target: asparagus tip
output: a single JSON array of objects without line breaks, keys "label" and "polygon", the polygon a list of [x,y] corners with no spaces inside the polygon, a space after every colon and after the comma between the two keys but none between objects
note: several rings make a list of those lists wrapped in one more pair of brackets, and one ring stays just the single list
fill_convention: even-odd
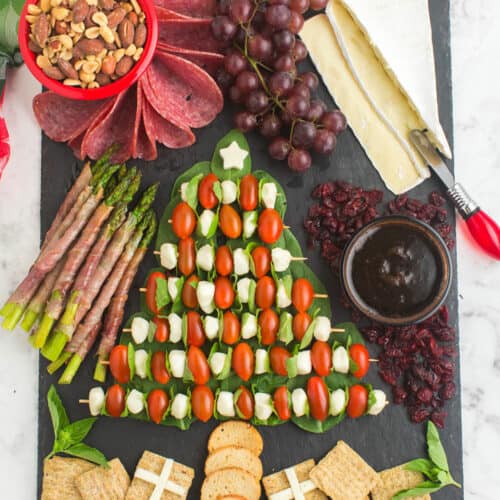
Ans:
[{"label": "asparagus tip", "polygon": [[60,384],[70,384],[73,380],[73,379],[77,372],[82,362],[82,358],[78,354],[74,354],[69,361],[65,369],[58,382]]}]

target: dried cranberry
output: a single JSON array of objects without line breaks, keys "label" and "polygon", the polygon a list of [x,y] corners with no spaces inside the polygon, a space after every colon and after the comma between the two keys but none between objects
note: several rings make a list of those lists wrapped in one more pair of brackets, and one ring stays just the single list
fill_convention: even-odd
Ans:
[{"label": "dried cranberry", "polygon": [[428,409],[422,408],[415,408],[417,409],[410,410],[410,419],[415,423],[420,423],[428,419],[430,415],[430,411]]},{"label": "dried cranberry", "polygon": [[445,198],[439,193],[435,191],[430,193],[429,198],[429,202],[436,207],[441,207],[445,202]]},{"label": "dried cranberry", "polygon": [[444,428],[444,423],[447,416],[447,412],[442,410],[438,410],[433,412],[431,416],[431,420],[436,426],[440,428]]},{"label": "dried cranberry", "polygon": [[456,392],[456,387],[454,383],[452,382],[448,382],[441,388],[440,392],[440,396],[445,400],[449,400],[453,398]]}]

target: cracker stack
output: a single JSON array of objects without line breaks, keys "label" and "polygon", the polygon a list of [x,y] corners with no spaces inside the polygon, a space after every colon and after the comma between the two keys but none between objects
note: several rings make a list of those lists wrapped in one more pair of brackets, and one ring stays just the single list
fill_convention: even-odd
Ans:
[{"label": "cracker stack", "polygon": [[310,479],[310,472],[315,465],[314,459],[310,459],[283,470],[270,475],[263,478],[263,484],[267,497],[271,500],[280,498],[281,499],[288,498],[286,499],[304,498],[307,500],[326,500],[327,496],[320,490],[316,486]]},{"label": "cracker stack", "polygon": [[[400,491],[412,488],[416,486],[424,480],[424,476],[420,472],[409,471],[405,470],[402,465],[379,472],[379,481],[371,492],[372,500],[391,500],[394,495]],[[412,497],[412,500],[430,500],[431,496],[427,494],[422,496]]]},{"label": "cracker stack", "polygon": [[201,500],[258,500],[261,494],[260,481],[262,477],[262,464],[259,457],[263,449],[263,440],[259,433],[254,427],[247,423],[239,421],[228,421],[216,427],[210,436],[208,443],[209,454],[205,466],[206,477],[203,483],[201,491]]},{"label": "cracker stack", "polygon": [[182,500],[186,499],[194,477],[194,469],[157,454],[145,450],[138,464],[132,482],[125,498],[127,500],[146,500],[150,499],[165,500]]},{"label": "cracker stack", "polygon": [[339,441],[335,447],[311,470],[310,477],[315,484],[329,497],[333,500],[362,500],[366,499],[379,480],[378,475],[362,458],[343,441]]}]

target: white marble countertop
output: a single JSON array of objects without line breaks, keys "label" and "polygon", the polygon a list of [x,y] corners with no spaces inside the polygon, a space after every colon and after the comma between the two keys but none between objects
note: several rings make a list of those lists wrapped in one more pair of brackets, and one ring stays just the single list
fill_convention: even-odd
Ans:
[{"label": "white marble countertop", "polygon": [[[458,237],[463,421],[465,490],[465,499],[497,500],[500,492],[500,477],[497,457],[500,446],[500,334],[500,263],[484,257],[473,248],[460,227]],[[498,62],[500,3],[495,0],[452,0],[451,22],[456,174],[473,196],[496,220],[500,220],[500,144],[498,137],[500,126],[500,66]],[[40,179],[40,133],[31,113],[31,97],[40,89],[24,67],[10,73],[4,110],[11,134],[12,157],[0,183],[0,302],[4,301],[19,279],[21,270],[27,269],[36,255],[39,239]],[[24,334],[1,332],[0,337],[0,351],[2,355],[0,366],[0,480],[2,498],[31,499],[36,495],[37,403],[37,353],[27,344]]]}]

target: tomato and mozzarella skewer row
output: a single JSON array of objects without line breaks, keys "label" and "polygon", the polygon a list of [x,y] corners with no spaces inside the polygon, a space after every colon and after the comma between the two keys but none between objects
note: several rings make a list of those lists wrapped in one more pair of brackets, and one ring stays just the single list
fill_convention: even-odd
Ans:
[{"label": "tomato and mozzarella skewer row", "polygon": [[324,421],[330,416],[336,417],[345,412],[351,418],[358,418],[364,415],[379,415],[388,403],[384,392],[377,389],[373,390],[359,384],[330,391],[321,377],[311,377],[307,382],[306,388],[297,388],[290,392],[286,386],[277,387],[272,394],[258,391],[254,393],[242,385],[236,392],[226,391],[219,391],[215,396],[210,388],[204,385],[196,385],[190,393],[178,393],[169,397],[163,389],[153,389],[147,395],[133,388],[128,394],[120,384],[111,385],[106,394],[101,387],[94,387],[89,392],[88,399],[80,399],[79,403],[88,404],[91,415],[98,416],[106,412],[109,416],[117,418],[123,415],[126,409],[133,415],[141,414],[147,407],[149,418],[158,425],[168,415],[179,420],[189,417],[191,410],[195,417],[205,422],[209,420],[214,414],[229,418],[239,418],[243,420],[256,419],[265,424],[274,413],[282,421],[289,420],[292,416],[299,417],[308,416],[315,420]]}]

